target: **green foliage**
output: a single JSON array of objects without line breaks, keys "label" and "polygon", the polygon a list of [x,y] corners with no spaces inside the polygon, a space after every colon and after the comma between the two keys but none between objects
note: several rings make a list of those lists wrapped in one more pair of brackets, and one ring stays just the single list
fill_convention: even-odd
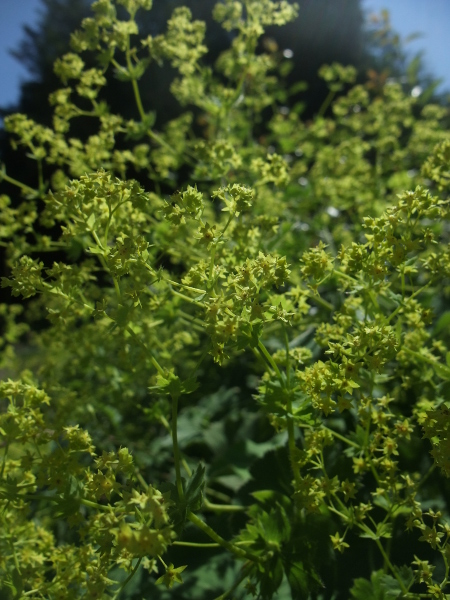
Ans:
[{"label": "green foliage", "polygon": [[[198,598],[325,599],[447,598],[450,594],[449,449],[450,340],[448,304],[450,285],[449,134],[446,108],[421,104],[394,82],[354,84],[354,69],[335,64],[320,69],[330,93],[314,119],[304,122],[297,107],[290,111],[278,75],[284,64],[274,51],[262,51],[258,43],[266,27],[285,24],[296,16],[295,4],[270,0],[219,1],[213,15],[234,38],[213,69],[203,66],[205,26],[185,8],[176,8],[163,34],[140,40],[136,12],[152,8],[149,0],[99,0],[73,37],[73,51],[57,60],[54,68],[64,87],[52,93],[53,127],[45,127],[20,114],[4,119],[14,147],[24,147],[38,180],[34,189],[1,172],[0,179],[21,191],[21,197],[0,196],[0,241],[7,254],[8,272],[1,283],[13,300],[0,306],[4,329],[0,347],[1,528],[0,565],[2,597],[14,599]],[[191,110],[156,130],[156,114],[142,103],[138,83],[153,60],[176,70],[171,93]],[[112,75],[133,89],[136,121],[112,113],[101,96]],[[77,119],[92,121],[88,135],[78,138]],[[86,69],[85,50],[97,56],[98,67]]]}]

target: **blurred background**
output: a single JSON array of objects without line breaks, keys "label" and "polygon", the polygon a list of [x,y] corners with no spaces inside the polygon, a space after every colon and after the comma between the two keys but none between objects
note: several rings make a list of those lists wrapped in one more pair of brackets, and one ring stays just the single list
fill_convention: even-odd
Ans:
[{"label": "blurred background", "polygon": [[[392,77],[416,57],[416,84],[423,86],[436,81],[435,92],[442,95],[450,91],[450,60],[448,32],[450,21],[450,0],[340,0],[300,0],[300,16],[296,22],[273,33],[278,44],[284,49],[291,50],[295,66],[293,78],[306,80],[311,83],[320,64],[335,61],[356,65],[362,73],[371,67],[379,70],[388,68]],[[18,109],[27,111],[47,96],[51,88],[58,85],[52,73],[52,63],[57,56],[69,49],[69,34],[89,12],[90,0],[0,0],[0,103],[3,113]],[[190,5],[195,17],[206,20],[213,35],[213,54],[217,54],[228,42],[224,33],[217,30],[209,15],[216,0],[155,0],[150,22],[146,20],[145,27],[155,33],[163,30],[165,21],[175,6],[185,4]],[[386,47],[377,47],[381,41],[373,37],[374,29],[381,29],[388,24],[392,29],[391,43],[398,43],[397,54],[386,52]],[[389,23],[385,12],[383,25],[382,10],[389,12]]]}]

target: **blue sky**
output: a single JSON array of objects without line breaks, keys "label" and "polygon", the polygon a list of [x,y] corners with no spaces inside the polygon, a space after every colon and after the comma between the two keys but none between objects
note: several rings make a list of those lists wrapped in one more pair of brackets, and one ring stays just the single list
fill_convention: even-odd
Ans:
[{"label": "blue sky", "polygon": [[435,78],[444,80],[437,90],[441,92],[450,92],[450,38],[449,34],[450,20],[450,0],[362,0],[362,6],[366,11],[378,13],[384,8],[389,10],[393,29],[404,38],[413,33],[421,33],[420,38],[409,43],[406,47],[413,57],[418,51],[423,51],[423,63],[426,71]]},{"label": "blue sky", "polygon": [[33,25],[37,22],[38,8],[41,4],[40,0],[0,0],[0,106],[4,106],[14,102],[18,99],[20,81],[27,78],[27,72],[18,61],[8,54],[8,50],[12,48],[16,48],[22,37],[22,28],[24,24]]},{"label": "blue sky", "polygon": [[[450,37],[448,33],[450,25],[450,0],[362,0],[363,8],[370,12],[378,12],[385,7],[389,10],[393,27],[403,37],[416,32],[422,33],[422,37],[408,45],[413,54],[420,50],[424,50],[424,63],[427,71],[436,77],[444,79],[439,91],[450,91]],[[17,47],[22,35],[22,28],[24,24],[35,25],[41,0],[0,0],[0,107],[14,102],[18,99],[20,81],[27,79],[27,72],[15,59],[8,54],[8,49]]]}]

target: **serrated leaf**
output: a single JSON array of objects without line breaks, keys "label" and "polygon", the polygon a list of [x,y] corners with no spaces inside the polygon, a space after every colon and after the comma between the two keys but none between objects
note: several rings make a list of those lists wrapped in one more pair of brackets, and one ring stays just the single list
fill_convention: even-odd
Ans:
[{"label": "serrated leaf", "polygon": [[351,593],[351,597],[355,600],[392,600],[399,597],[401,593],[401,589],[396,579],[380,570],[372,573],[370,581],[366,579],[360,578],[356,579],[353,586],[350,591]]},{"label": "serrated leaf", "polygon": [[301,598],[308,597],[310,589],[310,583],[308,575],[304,568],[303,563],[298,561],[289,566],[287,570],[287,576],[290,587],[291,588],[292,598]]},{"label": "serrated leaf", "polygon": [[257,576],[260,584],[259,589],[260,593],[259,597],[262,600],[271,600],[278,589],[281,585],[283,580],[284,571],[281,559],[276,557],[262,572],[259,572]]},{"label": "serrated leaf", "polygon": [[394,567],[397,574],[403,582],[406,589],[409,589],[413,583],[415,579],[414,573],[411,567],[406,565],[402,565],[401,567]]},{"label": "serrated leaf", "polygon": [[402,591],[400,585],[396,579],[390,575],[384,574],[379,577],[380,590],[381,588],[383,595],[383,597],[387,599],[385,600],[397,598],[401,595]]},{"label": "serrated leaf", "polygon": [[376,594],[374,590],[371,582],[363,578],[359,578],[354,581],[354,584],[350,591],[351,591],[351,596],[356,600],[381,600],[380,596]]}]

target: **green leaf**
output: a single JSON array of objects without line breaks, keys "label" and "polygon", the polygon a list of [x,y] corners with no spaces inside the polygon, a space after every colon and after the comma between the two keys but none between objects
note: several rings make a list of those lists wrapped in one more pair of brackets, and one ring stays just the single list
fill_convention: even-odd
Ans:
[{"label": "green leaf", "polygon": [[195,377],[193,377],[187,379],[183,381],[182,386],[182,391],[184,394],[188,394],[194,392],[199,387],[199,383]]},{"label": "green leaf", "polygon": [[127,68],[123,67],[119,68],[115,68],[114,71],[114,77],[118,80],[123,82],[127,82],[132,80],[133,78],[132,73]]},{"label": "green leaf", "polygon": [[277,491],[273,490],[259,490],[251,494],[256,500],[262,504],[267,508],[276,504],[283,506],[287,511],[291,506],[291,502],[289,498],[283,494]]},{"label": "green leaf", "polygon": [[382,591],[386,599],[392,599],[397,598],[401,595],[402,591],[399,582],[392,576],[387,574],[383,574],[379,579],[380,584],[380,588]]},{"label": "green leaf", "polygon": [[402,592],[400,585],[396,579],[380,570],[372,573],[370,581],[362,578],[356,579],[353,586],[350,591],[351,593],[351,597],[356,600],[392,600],[395,598],[399,598]]},{"label": "green leaf", "polygon": [[258,572],[259,588],[260,593],[258,597],[262,600],[271,600],[278,589],[282,584],[284,572],[281,559],[277,557],[266,564],[264,570]]},{"label": "green leaf", "polygon": [[200,464],[186,484],[186,479],[182,478],[182,484],[184,492],[183,498],[179,497],[177,486],[170,482],[167,482],[160,486],[161,491],[167,493],[169,498],[173,503],[170,513],[170,517],[174,528],[178,535],[182,532],[185,526],[188,512],[192,512],[200,510],[203,502],[203,496],[205,484],[205,467]]},{"label": "green leaf", "polygon": [[355,581],[353,586],[350,591],[351,593],[351,597],[357,600],[383,600],[383,595],[381,594],[379,589],[375,589],[372,582],[362,578],[355,579]]},{"label": "green leaf", "polygon": [[87,251],[92,254],[103,255],[104,255],[104,252],[99,247],[95,246],[91,246],[87,248]]},{"label": "green leaf", "polygon": [[176,400],[183,394],[187,394],[191,393],[197,389],[199,385],[197,381],[194,377],[186,379],[183,383],[180,379],[173,371],[166,370],[165,375],[158,374],[157,379],[157,385],[149,387],[149,389],[159,389],[169,394],[172,398]]},{"label": "green leaf", "polygon": [[[379,571],[376,575],[376,579],[378,583],[379,588],[383,595],[382,598],[388,600],[393,600],[402,597],[403,590],[397,578]],[[409,589],[414,581],[414,574],[411,568],[404,565],[403,566],[395,569],[396,573],[406,589]]]},{"label": "green leaf", "polygon": [[287,572],[287,576],[292,594],[292,598],[305,598],[309,596],[310,586],[310,578],[304,567],[303,563],[301,561],[297,561],[288,567]]},{"label": "green leaf", "polygon": [[433,335],[437,335],[438,334],[444,330],[449,328],[450,326],[450,311],[446,311],[448,312],[444,312],[438,320],[433,330]]},{"label": "green leaf", "polygon": [[415,579],[414,573],[411,567],[406,565],[402,565],[401,567],[394,567],[397,574],[402,581],[406,589],[410,590],[409,589],[412,585]]},{"label": "green leaf", "polygon": [[374,539],[372,540],[377,540],[381,538],[392,538],[391,533],[392,527],[390,523],[377,523],[376,531],[366,530],[360,534],[360,537],[365,538]]},{"label": "green leaf", "polygon": [[[442,364],[438,362],[434,362],[433,365],[436,375],[442,379],[448,381],[450,381],[450,366],[447,366]],[[448,359],[446,355],[446,360],[448,363]]]},{"label": "green leaf", "polygon": [[87,222],[86,223],[89,228],[90,229],[92,230],[94,226],[96,220],[96,216],[95,213],[91,213],[91,214],[87,220]]}]

